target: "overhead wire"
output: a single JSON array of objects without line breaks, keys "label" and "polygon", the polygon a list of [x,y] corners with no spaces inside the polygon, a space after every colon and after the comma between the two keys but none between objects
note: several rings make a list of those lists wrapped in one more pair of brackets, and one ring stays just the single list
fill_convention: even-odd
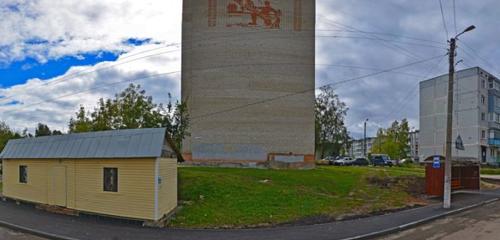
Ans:
[{"label": "overhead wire", "polygon": [[440,8],[442,19],[443,25],[446,35],[446,39],[450,38],[449,37],[449,34],[447,26],[444,12],[443,7],[442,0],[438,0],[439,2]]},{"label": "overhead wire", "polygon": [[275,97],[266,99],[243,105],[211,113],[201,115],[197,116],[192,116],[191,120],[194,121],[196,120],[213,116],[246,108],[252,106],[258,105],[294,96],[307,93],[308,92],[317,90],[327,86],[338,86],[354,81],[378,75],[400,69],[430,61],[437,58],[441,57],[441,55],[434,57],[414,62],[381,71],[372,73],[357,77],[345,79],[340,81],[328,84],[323,85],[319,87],[311,89],[307,89],[302,91],[291,93]]}]

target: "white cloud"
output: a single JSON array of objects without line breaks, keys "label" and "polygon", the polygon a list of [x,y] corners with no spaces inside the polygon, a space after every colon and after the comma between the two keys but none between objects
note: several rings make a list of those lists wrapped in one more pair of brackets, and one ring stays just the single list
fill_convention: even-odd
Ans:
[{"label": "white cloud", "polygon": [[0,7],[0,63],[7,64],[16,60],[21,60],[27,57],[32,57],[42,62],[68,55],[77,55],[81,53],[96,52],[104,50],[119,52],[132,49],[122,41],[132,38],[144,39],[149,38],[156,42],[170,43],[180,41],[181,6],[182,0],[107,0],[103,1],[95,0],[1,0]]},{"label": "white cloud", "polygon": [[123,55],[115,62],[102,62],[94,66],[74,67],[62,76],[48,80],[31,79],[24,84],[2,89],[0,87],[0,96],[7,96],[0,100],[0,120],[4,120],[13,128],[19,130],[28,127],[32,130],[37,122],[45,123],[54,128],[66,130],[69,120],[81,105],[89,109],[95,108],[98,98],[109,98],[126,87],[131,82],[142,85],[149,95],[153,96],[155,102],[167,103],[168,93],[172,93],[177,98],[180,91],[180,49],[176,46],[158,49],[158,45],[151,44],[138,47],[128,53]]},{"label": "white cloud", "polygon": [[[76,56],[89,52],[112,51],[120,52],[129,51],[127,55],[121,56],[119,62],[134,59],[133,54],[156,46],[150,45],[135,48],[122,43],[129,38],[145,39],[150,37],[153,42],[169,43],[181,41],[182,0],[0,0],[0,65],[32,56],[42,62],[67,55]],[[318,29],[336,30],[324,35],[372,37],[408,42],[402,35],[446,43],[439,7],[435,1],[388,0],[383,2],[368,0],[348,1],[344,0],[317,0]],[[418,127],[418,89],[414,95],[407,96],[422,77],[401,74],[388,73],[345,85],[338,89],[339,96],[348,103],[350,108],[347,120],[350,130],[355,137],[361,136],[362,132],[358,125],[368,118],[375,124],[369,126],[368,135],[374,135],[379,126],[388,126],[394,119],[409,118],[411,124]],[[423,59],[446,53],[444,49],[438,49],[392,42],[385,43],[371,39],[320,38],[317,47],[317,63],[359,66],[382,70],[416,61],[400,48],[405,49]],[[35,79],[21,85],[6,89],[0,88],[0,95],[15,96],[16,100],[28,105],[47,99],[119,80],[130,79],[141,75],[180,70],[180,52],[176,52],[121,65],[102,72],[74,78],[63,83],[46,87],[35,87],[42,82]],[[64,127],[78,105],[93,106],[99,97],[107,97],[124,88],[126,83],[109,89],[100,89],[52,102],[24,108],[19,105],[0,106],[0,120],[7,120],[9,124],[19,129],[42,121],[58,128]],[[494,63],[499,54],[497,44],[500,40],[498,32],[494,31],[497,21],[499,2],[495,0],[484,0],[480,2],[457,1],[458,27],[462,29],[473,23],[479,28],[462,39],[475,48],[477,53]],[[317,71],[317,85],[325,84],[371,73],[377,70],[318,66]],[[145,88],[157,99],[164,102],[168,91],[179,95],[179,75],[172,78],[144,81]],[[424,76],[446,72],[446,60],[431,72],[431,67],[438,64],[437,60],[429,63],[397,71]],[[496,68],[476,57],[463,54],[463,43],[459,49],[459,56],[469,66],[481,66],[493,73],[497,73]],[[345,24],[367,31],[397,34],[392,36],[354,33]],[[451,11],[448,5],[445,12],[448,25],[452,30]],[[62,77],[67,76],[76,71],[85,70],[91,67],[73,68]],[[345,26],[333,25],[331,21],[340,22]],[[417,43],[434,45],[436,43],[416,41]],[[114,63],[99,63],[97,68]],[[410,98],[406,103],[402,100],[406,97]],[[163,49],[148,54],[167,50]]]}]

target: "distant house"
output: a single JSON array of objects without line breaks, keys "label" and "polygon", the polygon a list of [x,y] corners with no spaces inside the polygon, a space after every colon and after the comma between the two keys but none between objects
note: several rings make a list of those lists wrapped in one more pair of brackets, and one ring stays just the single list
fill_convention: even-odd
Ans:
[{"label": "distant house", "polygon": [[63,207],[81,212],[143,220],[157,221],[177,207],[177,162],[165,140],[166,128],[157,129],[140,129],[97,132],[12,140],[8,142],[0,157],[3,163],[3,195],[8,198],[35,203]]}]

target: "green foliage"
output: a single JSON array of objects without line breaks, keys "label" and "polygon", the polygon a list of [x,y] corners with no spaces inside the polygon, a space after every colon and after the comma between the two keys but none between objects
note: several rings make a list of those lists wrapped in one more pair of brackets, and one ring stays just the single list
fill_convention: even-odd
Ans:
[{"label": "green foliage", "polygon": [[377,137],[372,147],[372,153],[387,154],[393,159],[399,159],[406,158],[409,147],[410,148],[408,140],[409,140],[409,132],[410,130],[408,121],[405,119],[403,119],[400,124],[398,121],[393,122],[391,126],[387,129],[378,129]]},{"label": "green foliage", "polygon": [[174,227],[194,227],[198,228],[260,226],[277,224],[296,221],[306,218],[312,218],[320,216],[334,219],[339,216],[350,214],[368,214],[372,212],[404,207],[408,204],[412,204],[412,197],[404,190],[400,188],[382,188],[369,184],[366,179],[370,176],[410,176],[423,177],[422,171],[399,168],[344,167],[325,167],[312,170],[270,170],[248,169],[185,167],[179,168],[179,199],[183,207],[170,225]]},{"label": "green foliage", "polygon": [[[37,127],[35,131],[35,137],[47,136],[56,135],[63,135],[63,133],[61,131],[57,130],[51,131],[50,128],[46,125],[42,123],[38,123]],[[25,135],[27,132],[27,128],[25,131]],[[29,135],[28,137],[30,137]]]},{"label": "green foliage", "polygon": [[130,84],[125,90],[115,95],[115,99],[100,99],[96,108],[89,112],[82,106],[80,108],[75,117],[70,119],[69,128],[71,133],[120,129],[153,128],[165,127],[167,130],[167,140],[182,162],[182,156],[180,152],[182,141],[188,133],[189,118],[187,112],[186,104],[178,102],[173,103],[169,93],[169,101],[166,107],[161,104],[156,104],[151,96],[146,95],[146,91],[142,89],[140,85]]},{"label": "green foliage", "polygon": [[342,153],[344,149],[348,149],[349,137],[344,122],[348,109],[345,103],[341,101],[331,86],[321,87],[321,93],[316,97],[315,108],[315,136],[316,148],[320,150],[320,157],[324,158],[327,153],[329,154],[338,155]]},{"label": "green foliage", "polygon": [[1,152],[9,140],[12,139],[21,138],[21,135],[10,129],[10,128],[5,122],[1,122],[0,120],[0,152]]},{"label": "green foliage", "polygon": [[52,135],[52,133],[50,129],[47,125],[40,123],[39,122],[35,131],[35,137],[48,136]]}]

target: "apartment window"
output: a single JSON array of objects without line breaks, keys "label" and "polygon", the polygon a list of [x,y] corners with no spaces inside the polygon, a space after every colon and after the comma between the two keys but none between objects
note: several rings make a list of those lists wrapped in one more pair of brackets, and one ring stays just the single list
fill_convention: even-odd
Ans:
[{"label": "apartment window", "polygon": [[481,103],[484,105],[486,102],[485,96],[483,95],[481,95]]},{"label": "apartment window", "polygon": [[19,166],[19,182],[21,183],[25,183],[25,185],[28,181],[28,170],[27,166],[26,166],[22,165],[24,166]]},{"label": "apartment window", "polygon": [[486,138],[486,131],[482,130],[481,134],[481,138],[484,139]]},{"label": "apartment window", "polygon": [[485,88],[486,84],[486,81],[483,79],[482,78],[481,84],[482,88]]},{"label": "apartment window", "polygon": [[484,121],[486,120],[486,114],[485,113],[481,113],[481,120]]},{"label": "apartment window", "polygon": [[105,192],[118,192],[118,169],[116,168],[104,168],[104,174],[103,188]]},{"label": "apartment window", "polygon": [[500,123],[500,114],[495,114],[496,116],[496,122]]}]

